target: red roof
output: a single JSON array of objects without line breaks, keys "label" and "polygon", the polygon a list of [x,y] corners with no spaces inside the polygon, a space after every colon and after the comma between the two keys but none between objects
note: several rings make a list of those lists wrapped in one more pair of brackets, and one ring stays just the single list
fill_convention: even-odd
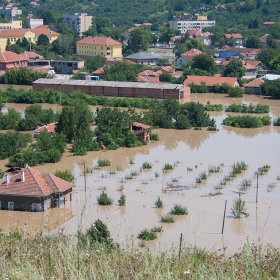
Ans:
[{"label": "red roof", "polygon": [[100,68],[92,72],[92,74],[98,74],[99,75],[104,73],[104,67],[100,67]]},{"label": "red roof", "polygon": [[40,25],[34,28],[35,29],[49,29],[49,25]]},{"label": "red roof", "polygon": [[145,70],[143,71],[139,73],[138,72],[138,76],[156,76],[156,77],[160,75],[156,72],[149,70]]},{"label": "red roof", "polygon": [[192,29],[194,30],[189,30],[188,29],[187,34],[192,37],[195,35],[196,37],[202,34],[202,31],[198,29]]},{"label": "red roof", "polygon": [[24,37],[25,34],[30,31],[31,32],[35,33],[35,34],[37,37],[42,34],[46,35],[47,36],[60,36],[60,34],[49,29],[9,29],[5,30],[0,30],[0,37]]},{"label": "red roof", "polygon": [[46,131],[50,133],[55,133],[55,129],[57,124],[55,121],[54,123],[48,124],[40,127],[33,131],[33,133],[35,133],[39,134],[41,132]]},{"label": "red roof", "polygon": [[26,51],[22,53],[19,55],[27,59],[44,59],[44,57],[40,55],[33,52],[28,52]]},{"label": "red roof", "polygon": [[[45,197],[51,195],[55,193],[62,193],[66,191],[71,189],[74,185],[71,183],[61,179],[51,174],[44,174],[28,166],[28,167],[20,169],[23,170],[18,173],[10,179],[10,181],[7,185],[5,182],[0,185],[0,195],[22,196],[35,197]],[[25,180],[21,182],[21,172],[23,172]]]},{"label": "red roof", "polygon": [[190,61],[197,55],[202,54],[202,52],[200,50],[196,49],[192,49],[180,55],[184,58],[189,61]]},{"label": "red roof", "polygon": [[92,37],[93,36],[89,36],[87,37],[82,39],[76,42],[76,44],[82,44],[107,46],[121,46],[122,44],[116,41],[109,37],[102,37],[98,36]]},{"label": "red roof", "polygon": [[148,129],[151,127],[148,125],[137,122],[133,122],[133,126],[142,128],[143,129]]},{"label": "red roof", "polygon": [[205,84],[207,86],[221,85],[224,83],[226,83],[233,87],[238,83],[238,79],[234,77],[225,77],[207,76],[194,76],[188,75],[184,82],[184,85],[196,84],[197,85]]},{"label": "red roof", "polygon": [[163,71],[170,73],[174,73],[175,71],[175,69],[170,66],[166,66],[159,68]]},{"label": "red roof", "polygon": [[243,39],[243,36],[240,34],[224,34],[225,38],[228,39],[234,38],[235,39]]},{"label": "red roof", "polygon": [[262,83],[263,84],[264,82],[265,81],[259,78],[258,78],[256,79],[255,79],[252,81],[244,85],[244,87],[260,87]]},{"label": "red roof", "polygon": [[26,60],[28,59],[23,56],[17,54],[11,51],[3,51],[5,52],[0,52],[0,63],[19,62],[17,61],[28,61]]}]

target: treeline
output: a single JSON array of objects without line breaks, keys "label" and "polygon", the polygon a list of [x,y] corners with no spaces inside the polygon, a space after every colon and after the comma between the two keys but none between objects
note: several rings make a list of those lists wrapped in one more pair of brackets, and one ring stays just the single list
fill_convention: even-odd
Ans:
[{"label": "treeline", "polygon": [[59,114],[54,112],[52,109],[43,109],[41,105],[37,104],[33,104],[26,108],[24,113],[24,117],[21,116],[20,112],[12,108],[8,108],[7,113],[0,112],[0,130],[6,130],[11,129],[21,131],[30,131],[34,130],[39,126],[41,126],[45,124],[54,122],[58,120]]},{"label": "treeline", "polygon": [[228,94],[229,97],[242,97],[243,95],[243,89],[239,87],[231,87],[229,84],[225,83],[221,84],[223,85],[218,85],[208,86],[204,83],[203,82],[199,85],[197,85],[193,83],[189,84],[192,93],[210,93],[208,92],[215,93],[219,93]]},{"label": "treeline", "polygon": [[248,104],[232,104],[226,107],[225,112],[231,112],[248,113],[252,113],[256,114],[269,113],[269,107],[268,105],[264,105],[259,103],[256,106],[251,104],[247,105]]},{"label": "treeline", "polygon": [[4,74],[0,77],[0,83],[3,84],[27,85],[32,85],[34,81],[40,78],[46,78],[48,74],[37,71],[23,67],[18,68],[14,67],[7,69]]},{"label": "treeline", "polygon": [[228,116],[227,118],[223,120],[223,124],[226,125],[235,127],[246,128],[256,128],[269,125],[271,124],[271,118],[268,116],[261,117],[246,115],[242,115],[244,116]]}]

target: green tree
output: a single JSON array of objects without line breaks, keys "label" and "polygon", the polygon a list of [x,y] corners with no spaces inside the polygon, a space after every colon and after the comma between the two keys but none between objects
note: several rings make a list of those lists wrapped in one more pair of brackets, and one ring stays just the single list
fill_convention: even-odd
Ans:
[{"label": "green tree", "polygon": [[59,118],[56,129],[57,134],[58,133],[63,133],[66,137],[67,141],[71,143],[74,138],[75,134],[76,126],[75,116],[75,112],[74,107],[70,106],[65,106],[67,107],[63,107],[62,111]]},{"label": "green tree", "polygon": [[48,36],[47,36],[44,34],[40,34],[38,37],[37,42],[37,46],[43,46],[47,47],[49,44],[49,40]]},{"label": "green tree", "polygon": [[249,48],[259,48],[260,46],[260,40],[258,36],[251,36],[253,37],[249,37],[246,42],[246,47]]},{"label": "green tree", "polygon": [[194,57],[192,61],[192,68],[196,68],[202,70],[207,71],[210,75],[215,73],[216,71],[216,66],[214,60],[210,55],[202,53]]},{"label": "green tree", "polygon": [[137,27],[139,28],[135,28],[130,34],[128,42],[128,48],[132,50],[134,52],[144,51],[148,49],[148,48],[151,44],[156,42],[156,38],[155,37],[148,28],[142,27]]},{"label": "green tree", "polygon": [[172,76],[170,73],[166,72],[165,72],[161,74],[160,73],[159,79],[160,81],[165,82],[171,82],[173,77]]},{"label": "green tree", "polygon": [[159,37],[159,41],[160,43],[164,43],[168,44],[171,40],[171,39],[174,35],[175,34],[174,30],[168,27],[166,27],[160,35]]},{"label": "green tree", "polygon": [[86,59],[85,64],[85,66],[88,72],[92,72],[105,65],[106,63],[106,59],[105,57],[97,56],[95,57],[94,57]]},{"label": "green tree", "polygon": [[228,77],[235,77],[240,78],[245,75],[246,70],[244,66],[243,65],[242,60],[236,59],[232,59],[225,68],[223,72],[223,76]]},{"label": "green tree", "polygon": [[265,81],[261,86],[262,94],[269,96],[270,96],[274,99],[280,99],[280,79],[275,79],[277,80],[265,80]]},{"label": "green tree", "polygon": [[75,178],[74,174],[69,170],[65,169],[67,170],[56,170],[54,174],[55,176],[67,181],[73,183]]},{"label": "green tree", "polygon": [[267,48],[262,48],[259,54],[258,55],[258,59],[262,61],[266,66],[269,66],[270,62],[274,57],[278,55],[278,51],[277,50],[272,48],[266,47]]},{"label": "green tree", "polygon": [[111,81],[125,81],[136,82],[137,80],[137,74],[139,73],[139,69],[137,65],[130,63],[126,61],[115,61],[110,67],[106,67],[104,73],[104,80]]},{"label": "green tree", "polygon": [[193,48],[198,49],[202,51],[206,50],[205,49],[205,46],[199,39],[193,38],[189,40],[187,40],[185,44],[186,44],[188,50],[193,49]]}]

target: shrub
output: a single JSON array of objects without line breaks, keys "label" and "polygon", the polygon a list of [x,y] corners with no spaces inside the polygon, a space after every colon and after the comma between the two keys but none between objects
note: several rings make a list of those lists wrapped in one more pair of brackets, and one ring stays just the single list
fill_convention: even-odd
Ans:
[{"label": "shrub", "polygon": [[162,232],[163,230],[162,226],[158,226],[157,228],[156,226],[152,228],[151,231],[154,232]]},{"label": "shrub", "polygon": [[67,181],[73,183],[75,178],[74,174],[69,170],[56,170],[54,174],[55,176]]},{"label": "shrub", "polygon": [[234,163],[232,167],[232,171],[233,175],[239,174],[248,169],[248,165],[243,161],[235,163]]},{"label": "shrub", "polygon": [[164,206],[163,202],[159,196],[158,197],[157,199],[154,203],[154,205],[158,207],[156,208],[163,208]]},{"label": "shrub", "polygon": [[239,190],[242,191],[248,191],[252,185],[252,180],[248,179],[244,179],[240,184]]},{"label": "shrub", "polygon": [[94,223],[86,232],[86,236],[90,239],[90,243],[92,244],[97,243],[104,244],[108,248],[114,247],[116,245],[113,243],[113,239],[110,236],[110,232],[107,227],[102,221],[98,219]]},{"label": "shrub", "polygon": [[256,128],[271,124],[271,120],[269,116],[260,117],[247,115],[242,115],[244,116],[229,116],[225,119],[223,120],[223,124],[235,127],[248,128]]},{"label": "shrub", "polygon": [[243,89],[239,87],[231,87],[228,91],[228,96],[233,98],[242,97],[243,97]]},{"label": "shrub", "polygon": [[211,173],[217,173],[221,171],[221,170],[220,166],[209,165],[208,168],[208,172]]},{"label": "shrub", "polygon": [[245,201],[244,200],[235,198],[233,201],[233,205],[231,209],[231,214],[236,218],[241,218],[243,216],[247,217],[249,215],[246,212],[247,209],[245,205]]},{"label": "shrub", "polygon": [[163,223],[173,223],[175,222],[174,217],[174,216],[168,213],[166,214],[161,216],[160,221]]},{"label": "shrub", "polygon": [[98,196],[97,195],[97,200],[99,205],[111,205],[113,203],[113,199],[109,197],[108,196],[104,191]]},{"label": "shrub", "polygon": [[120,206],[125,206],[126,204],[126,197],[123,193],[120,197],[120,200],[119,198],[118,202]]},{"label": "shrub", "polygon": [[273,125],[276,126],[280,126],[280,117],[277,118],[273,120]]},{"label": "shrub", "polygon": [[148,162],[144,162],[142,165],[142,168],[145,169],[151,169],[152,168],[152,164]]},{"label": "shrub", "polygon": [[159,137],[157,133],[150,133],[150,140],[154,141],[158,141],[159,139]]},{"label": "shrub", "polygon": [[172,170],[173,169],[173,165],[169,164],[170,163],[165,163],[164,168],[163,166],[163,170],[167,171],[168,170]]},{"label": "shrub", "polygon": [[138,235],[138,237],[139,239],[148,241],[149,240],[153,240],[157,238],[157,236],[155,232],[151,230],[149,230],[145,229],[141,231]]},{"label": "shrub", "polygon": [[101,167],[110,166],[111,163],[110,160],[106,159],[103,160],[99,159],[98,162],[98,166]]},{"label": "shrub", "polygon": [[182,206],[179,204],[175,204],[171,210],[170,213],[172,215],[187,215],[188,213],[187,207]]}]

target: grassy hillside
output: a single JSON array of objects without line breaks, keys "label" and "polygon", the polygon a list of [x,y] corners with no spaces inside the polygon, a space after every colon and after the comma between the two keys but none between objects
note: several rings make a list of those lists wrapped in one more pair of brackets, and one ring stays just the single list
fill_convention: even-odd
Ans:
[{"label": "grassy hillside", "polygon": [[77,243],[77,236],[67,236],[62,234],[46,237],[40,235],[33,237],[22,237],[18,231],[5,235],[0,235],[0,248],[1,254],[0,271],[1,279],[72,279],[126,279],[143,279],[147,280],[166,279],[221,279],[279,279],[280,275],[279,262],[280,256],[279,251],[271,247],[265,248],[245,245],[242,252],[231,257],[225,257],[223,253],[218,254],[196,248],[183,247],[180,260],[177,250],[166,254],[162,253],[156,254],[144,248],[139,247],[134,250],[130,248],[121,249],[116,247],[109,249],[103,244],[97,243],[93,244],[89,242]]}]

